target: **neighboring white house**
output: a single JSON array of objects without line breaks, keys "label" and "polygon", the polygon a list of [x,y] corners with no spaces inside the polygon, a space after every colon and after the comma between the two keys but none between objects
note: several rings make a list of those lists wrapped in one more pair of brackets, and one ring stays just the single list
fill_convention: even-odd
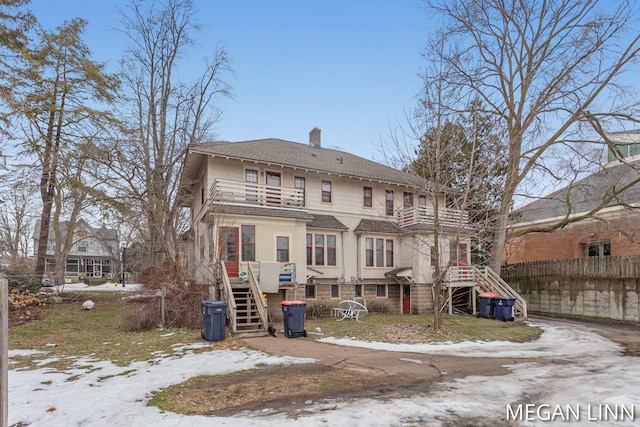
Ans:
[{"label": "neighboring white house", "polygon": [[[79,220],[73,232],[72,247],[67,258],[64,274],[65,278],[73,280],[93,279],[97,280],[118,277],[120,273],[119,254],[119,243],[116,230],[104,228],[93,228],[85,220]],[[53,276],[55,272],[55,265],[54,250],[56,243],[55,234],[51,226],[49,233],[45,266],[45,273]],[[39,219],[36,223],[33,238],[36,252],[39,240],[40,222]],[[65,240],[68,232],[67,222],[63,222],[60,226],[62,237]]]},{"label": "neighboring white house", "polygon": [[[268,294],[270,310],[275,313],[280,309],[274,301],[289,299],[303,300],[314,311],[327,314],[343,299],[353,299],[364,302],[370,310],[400,313],[426,314],[433,311],[434,243],[434,198],[439,197],[439,214],[441,264],[466,266],[469,261],[470,236],[465,230],[468,215],[458,209],[448,208],[453,194],[435,193],[424,179],[345,152],[321,147],[321,131],[315,127],[309,134],[309,145],[277,139],[193,144],[188,147],[181,190],[182,207],[190,208],[192,248],[189,264],[191,273],[198,283],[216,285],[217,298],[230,300],[234,277],[255,274],[259,289]],[[223,262],[225,274],[215,276],[219,260]]]}]

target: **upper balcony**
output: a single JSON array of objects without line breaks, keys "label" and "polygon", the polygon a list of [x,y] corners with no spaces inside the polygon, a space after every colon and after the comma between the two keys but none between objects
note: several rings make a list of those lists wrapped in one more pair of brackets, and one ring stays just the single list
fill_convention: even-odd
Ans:
[{"label": "upper balcony", "polygon": [[[213,183],[210,190],[210,204],[250,205],[273,208],[292,209],[305,209],[304,198],[304,190],[296,188],[280,186],[271,186],[262,184],[224,179],[216,179]],[[408,226],[422,224],[431,225],[435,224],[435,214],[432,207],[424,206],[406,207],[398,212],[397,224],[401,226]],[[438,220],[441,226],[460,227],[467,225],[468,217],[466,212],[454,209],[442,208]],[[340,211],[339,207],[335,210]]]},{"label": "upper balcony", "polygon": [[242,181],[236,181],[224,179],[216,179],[213,184],[210,190],[210,204],[237,204],[262,206],[274,208],[304,209],[304,191],[301,189],[278,186],[270,186]]},{"label": "upper balcony", "polygon": [[[436,224],[436,218],[435,211],[432,207],[426,206],[414,206],[406,207],[398,212],[398,224],[401,226],[408,226],[420,224]],[[457,209],[443,208],[439,210],[438,223],[443,226],[454,227],[458,228],[468,225],[468,212]]]}]

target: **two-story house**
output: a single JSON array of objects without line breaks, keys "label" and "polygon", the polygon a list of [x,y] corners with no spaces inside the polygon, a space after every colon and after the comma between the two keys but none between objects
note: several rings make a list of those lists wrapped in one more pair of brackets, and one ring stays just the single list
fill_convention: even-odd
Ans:
[{"label": "two-story house", "polygon": [[[342,151],[322,147],[320,129],[310,131],[308,144],[272,139],[237,142],[217,142],[194,144],[188,148],[182,183],[182,205],[191,211],[191,230],[193,252],[189,258],[191,271],[198,282],[216,284],[215,297],[229,301],[232,320],[241,309],[232,296],[239,280],[252,285],[254,294],[261,291],[267,293],[270,313],[277,314],[278,302],[283,299],[305,300],[307,309],[327,315],[341,300],[354,299],[365,304],[370,311],[423,314],[433,311],[433,284],[435,273],[434,231],[437,223],[441,264],[466,266],[469,261],[470,234],[464,232],[467,219],[466,213],[446,206],[453,192],[436,192],[424,179]],[[439,198],[439,216],[434,214],[434,199]]]},{"label": "two-story house", "polygon": [[[84,280],[88,282],[101,282],[119,275],[119,243],[116,230],[105,228],[107,227],[95,228],[82,219],[77,222],[73,230],[68,230],[68,222],[60,223],[61,238],[64,242],[71,232],[71,247],[68,254],[64,271],[64,278],[69,281]],[[55,251],[56,237],[52,226],[49,231],[47,250],[47,256],[45,262],[45,273],[51,276],[55,276],[56,270]],[[40,228],[40,221],[38,220],[35,226],[35,231],[33,236],[34,248],[38,247]]]}]

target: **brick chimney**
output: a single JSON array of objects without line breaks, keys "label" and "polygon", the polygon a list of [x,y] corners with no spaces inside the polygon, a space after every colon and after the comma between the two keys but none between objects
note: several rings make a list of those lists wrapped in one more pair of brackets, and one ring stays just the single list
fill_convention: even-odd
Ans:
[{"label": "brick chimney", "polygon": [[321,148],[321,129],[314,127],[309,133],[309,143],[312,147],[317,148]]}]

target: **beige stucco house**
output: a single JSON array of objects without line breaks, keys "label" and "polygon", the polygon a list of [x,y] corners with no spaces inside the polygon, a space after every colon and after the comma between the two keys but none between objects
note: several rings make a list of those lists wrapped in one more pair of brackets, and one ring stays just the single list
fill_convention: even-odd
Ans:
[{"label": "beige stucco house", "polygon": [[[191,210],[191,244],[190,269],[197,282],[213,285],[214,298],[228,301],[233,327],[239,327],[240,312],[268,312],[275,317],[279,312],[281,299],[306,301],[308,314],[330,315],[340,301],[348,299],[364,303],[370,311],[419,314],[431,313],[433,309],[434,246],[434,198],[439,197],[440,263],[444,265],[468,266],[470,235],[464,232],[467,219],[465,212],[449,207],[452,194],[435,193],[423,179],[345,152],[322,147],[320,129],[314,128],[309,135],[309,144],[304,144],[277,139],[193,144],[188,149],[182,185],[183,205]],[[245,301],[241,292],[250,295],[251,301]],[[266,293],[267,304],[258,296]]]}]

